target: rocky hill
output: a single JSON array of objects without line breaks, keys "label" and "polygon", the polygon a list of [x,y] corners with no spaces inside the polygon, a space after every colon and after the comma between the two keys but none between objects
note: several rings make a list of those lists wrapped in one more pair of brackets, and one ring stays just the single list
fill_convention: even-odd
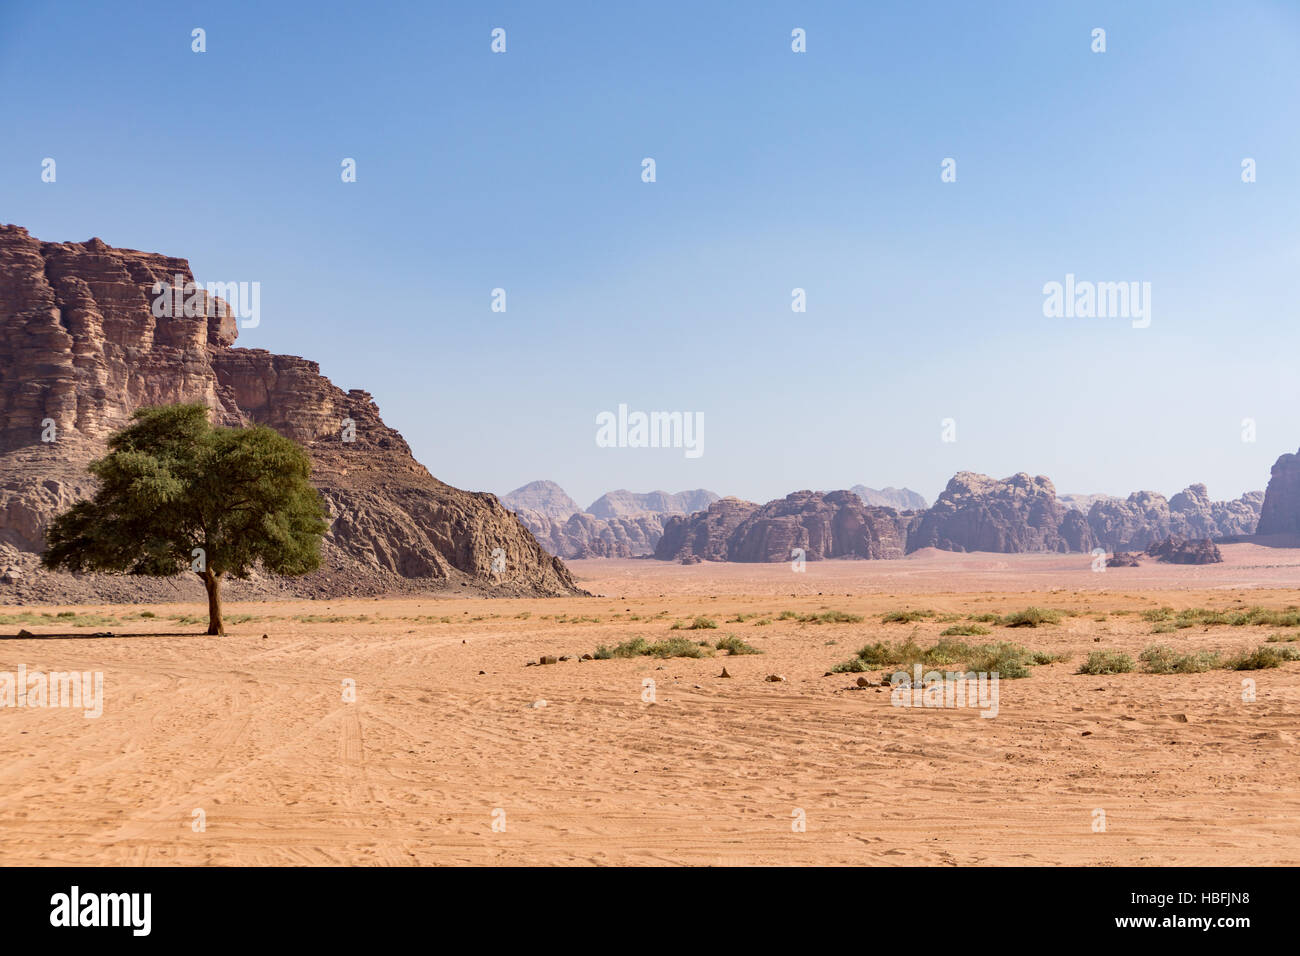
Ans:
[{"label": "rocky hill", "polygon": [[[154,317],[155,282],[194,281],[187,260],[107,246],[99,238],[82,243],[44,243],[17,226],[0,226],[0,529],[0,560],[16,571],[0,589],[0,601],[172,599],[203,591],[198,582],[49,574],[35,569],[45,527],[52,516],[93,489],[84,465],[104,451],[104,440],[140,407],[179,402],[203,402],[219,424],[264,423],[307,447],[313,463],[313,479],[333,515],[321,570],[298,580],[263,576],[228,588],[230,598],[266,593],[324,596],[464,588],[502,594],[578,594],[573,578],[491,494],[464,492],[440,482],[414,459],[402,435],[385,425],[368,392],[342,391],[320,374],[318,364],[302,358],[234,347],[237,320],[224,301],[197,291],[198,314]],[[504,551],[505,571],[493,572],[493,552]],[[355,427],[355,439],[344,441],[346,419]]]},{"label": "rocky hill", "polygon": [[925,510],[928,506],[926,499],[918,493],[906,488],[887,487],[883,489],[872,489],[860,484],[848,489],[856,494],[868,505],[893,508],[898,511]]},{"label": "rocky hill", "polygon": [[1095,502],[1088,512],[1088,523],[1098,545],[1113,551],[1141,551],[1170,537],[1195,540],[1254,534],[1259,520],[1265,493],[1257,491],[1249,492],[1234,501],[1210,501],[1206,485],[1197,483],[1190,486],[1167,500],[1160,494],[1149,491],[1133,492],[1127,499],[1104,498]]},{"label": "rocky hill", "polygon": [[1280,456],[1273,466],[1262,505],[1256,533],[1260,535],[1300,535],[1300,452],[1293,454],[1288,453]]},{"label": "rocky hill", "polygon": [[909,525],[915,516],[911,513],[903,514],[889,508],[868,506],[852,491],[817,492],[800,491],[761,506],[732,498],[720,499],[703,512],[669,519],[655,554],[657,559],[687,561],[700,560],[754,562],[790,561],[796,548],[802,550],[806,561],[850,557],[879,559],[903,557]]},{"label": "rocky hill", "polygon": [[1094,545],[1092,534],[1084,515],[1057,502],[1053,483],[1045,477],[1020,473],[1000,481],[974,472],[959,472],[950,481],[933,506],[924,512],[907,542],[908,552],[928,547],[956,551],[987,551],[1008,553],[1090,551]]},{"label": "rocky hill", "polygon": [[718,497],[713,493],[702,489],[674,494],[660,491],[641,493],[619,490],[603,495],[584,513],[554,481],[534,481],[503,496],[502,503],[516,512],[518,518],[534,535],[548,553],[564,559],[645,557],[653,554],[662,535],[665,518],[705,508]]},{"label": "rocky hill", "polygon": [[551,519],[565,519],[582,510],[577,504],[557,483],[547,480],[540,480],[531,482],[501,497],[500,502],[510,510],[518,512],[526,511],[533,512]]}]

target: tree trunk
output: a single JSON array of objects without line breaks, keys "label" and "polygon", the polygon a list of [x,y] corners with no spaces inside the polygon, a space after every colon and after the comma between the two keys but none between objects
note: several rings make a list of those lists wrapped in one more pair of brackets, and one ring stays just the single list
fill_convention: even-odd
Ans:
[{"label": "tree trunk", "polygon": [[200,575],[207,591],[209,608],[209,625],[207,635],[225,635],[221,613],[221,605],[220,582],[219,577],[209,569],[205,569]]}]

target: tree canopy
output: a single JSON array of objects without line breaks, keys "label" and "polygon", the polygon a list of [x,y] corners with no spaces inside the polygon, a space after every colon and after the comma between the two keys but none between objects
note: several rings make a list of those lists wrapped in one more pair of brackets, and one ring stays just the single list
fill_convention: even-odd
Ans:
[{"label": "tree canopy", "polygon": [[131,423],[108,439],[108,454],[90,464],[89,470],[100,482],[97,494],[56,518],[48,529],[42,562],[47,568],[169,577],[190,570],[203,580],[209,597],[209,634],[221,634],[220,579],[225,575],[244,579],[257,565],[276,574],[301,575],[320,567],[320,541],[327,528],[325,511],[318,492],[310,483],[310,461],[303,447],[265,426],[226,428],[211,426],[204,405],[184,404],[138,410]]}]

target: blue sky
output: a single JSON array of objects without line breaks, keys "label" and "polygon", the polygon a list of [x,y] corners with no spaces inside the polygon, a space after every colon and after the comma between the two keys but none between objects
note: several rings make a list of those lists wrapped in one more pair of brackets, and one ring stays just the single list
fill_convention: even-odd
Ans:
[{"label": "blue sky", "polygon": [[[459,487],[504,492],[537,477],[557,480],[584,506],[607,489],[705,488],[762,501],[801,488],[908,485],[932,499],[955,470],[1047,474],[1061,492],[1175,491],[1202,480],[1218,498],[1265,486],[1273,459],[1300,446],[1297,289],[1300,251],[1300,3],[1001,3],[25,4],[2,0],[0,10],[0,216],[52,241],[88,240],[188,257],[199,281],[260,281],[263,319],[239,344],[312,357],[340,388],[367,388],[433,474]],[[1090,281],[1150,281],[1153,320],[1044,318],[1042,285],[1070,273]],[[618,407],[702,413],[705,451],[596,447],[595,416]],[[57,183],[40,182],[42,158],[57,159]],[[357,159],[357,183],[340,182],[342,158]],[[792,288],[807,290],[807,313],[791,312]],[[807,53],[790,51],[792,28],[807,31]],[[191,52],[192,28],[206,29],[207,53]],[[506,29],[507,53],[490,52],[494,27]],[[939,181],[944,158],[957,160],[957,182]],[[1257,161],[1257,183],[1240,181],[1244,157]],[[641,181],[642,158],[655,158],[657,182]],[[942,419],[956,419],[957,441],[941,442]],[[1091,52],[1093,28],[1106,29],[1106,53]],[[496,287],[507,290],[507,312],[489,309]],[[1242,418],[1256,420],[1257,441],[1242,442]]]}]

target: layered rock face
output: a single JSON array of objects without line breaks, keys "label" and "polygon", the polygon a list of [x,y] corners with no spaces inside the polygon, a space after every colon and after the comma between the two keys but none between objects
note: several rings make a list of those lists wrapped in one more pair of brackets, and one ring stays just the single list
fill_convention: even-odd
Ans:
[{"label": "layered rock face", "polygon": [[517,517],[533,534],[547,552],[565,559],[641,557],[652,554],[663,533],[663,517],[654,513],[603,520],[582,512],[573,513],[566,519],[551,518],[538,512],[519,510]]},{"label": "layered rock face", "polygon": [[[180,402],[205,403],[217,424],[263,423],[305,445],[313,461],[313,478],[332,515],[322,570],[302,578],[263,582],[268,589],[312,595],[369,594],[466,586],[502,594],[577,594],[574,579],[492,495],[460,491],[437,480],[414,460],[402,436],[384,424],[368,392],[339,390],[307,359],[231,347],[238,333],[235,317],[223,301],[199,293],[203,307],[197,316],[154,317],[155,282],[194,281],[186,260],[110,247],[97,238],[84,243],[42,243],[17,226],[0,226],[0,486],[0,554],[24,567],[27,591],[9,597],[58,600],[59,590],[85,597],[87,580],[33,571],[51,517],[94,489],[84,465],[104,451],[104,439],[142,407]],[[131,598],[122,584],[93,576],[116,601]],[[345,421],[352,420],[356,440],[343,441]],[[505,570],[493,570],[494,554],[504,553]],[[146,593],[150,582],[131,581]]]},{"label": "layered rock face", "polygon": [[672,516],[664,522],[663,534],[654,552],[654,558],[661,560],[679,560],[695,558],[714,561],[729,560],[729,544],[732,534],[740,525],[761,507],[757,504],[732,497],[724,497],[710,504],[706,510],[690,515]]},{"label": "layered rock face", "polygon": [[703,510],[720,497],[714,493],[701,489],[672,494],[660,491],[645,493],[635,493],[625,490],[618,490],[605,494],[586,509],[587,513],[599,518],[608,519],[649,513],[660,514],[688,514]]},{"label": "layered rock face", "polygon": [[1258,535],[1300,534],[1300,453],[1292,454],[1287,453],[1280,456],[1272,467],[1256,531]]},{"label": "layered rock face", "polygon": [[1254,534],[1265,495],[1259,491],[1249,492],[1235,501],[1210,501],[1205,484],[1192,485],[1167,500],[1160,494],[1149,491],[1133,492],[1127,499],[1107,498],[1095,502],[1088,513],[1088,523],[1098,544],[1111,550],[1140,551],[1171,536],[1187,539],[1200,539]]},{"label": "layered rock face", "polygon": [[905,553],[908,525],[913,516],[890,509],[867,506],[854,491],[823,492],[801,491],[761,506],[735,499],[724,499],[693,515],[670,519],[654,556],[662,560],[696,559],[717,561],[762,562],[790,561],[798,548],[806,560],[854,557],[868,559],[899,558]]},{"label": "layered rock face", "polygon": [[906,488],[887,487],[883,489],[874,489],[860,484],[848,489],[856,494],[868,505],[893,508],[899,511],[916,511],[925,510],[928,506],[926,499],[918,493]]},{"label": "layered rock face", "polygon": [[924,513],[906,542],[909,553],[927,547],[956,551],[989,551],[1006,553],[1091,551],[1094,545],[1093,535],[1084,516],[1078,511],[1064,507],[1057,501],[1053,484],[1047,477],[1019,473],[1001,481],[971,472],[959,472],[950,481],[933,506]]},{"label": "layered rock face", "polygon": [[848,557],[871,559],[899,558],[904,556],[907,537],[907,519],[891,508],[869,506],[853,491],[818,492],[801,491],[768,503],[752,514],[735,529],[728,542],[728,560],[744,562],[767,562],[791,560],[794,549],[802,549],[806,560]]}]

